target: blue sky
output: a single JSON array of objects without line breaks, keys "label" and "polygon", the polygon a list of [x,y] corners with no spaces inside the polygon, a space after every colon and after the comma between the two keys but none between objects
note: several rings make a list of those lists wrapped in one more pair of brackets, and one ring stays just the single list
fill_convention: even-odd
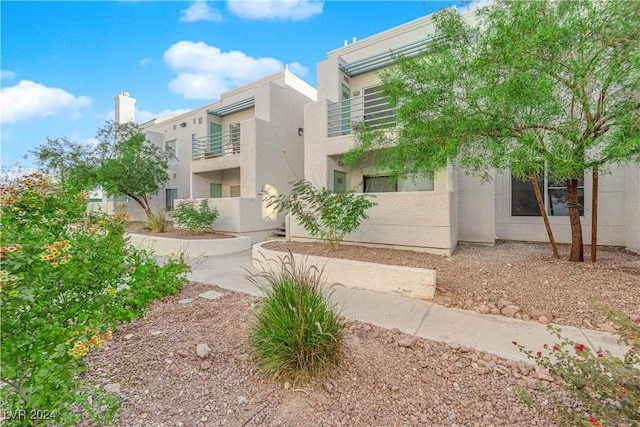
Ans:
[{"label": "blue sky", "polygon": [[127,91],[137,100],[136,120],[141,123],[159,115],[189,110],[217,100],[220,93],[277,71],[284,64],[310,84],[316,86],[316,63],[325,58],[328,51],[342,46],[343,40],[355,37],[361,39],[459,2],[455,1],[335,1],[281,0],[231,1],[184,1],[34,2],[0,1],[1,39],[0,68],[2,72],[0,104],[2,166],[10,166],[18,162],[26,166],[33,166],[33,159],[22,159],[28,151],[52,138],[65,136],[80,142],[90,141],[98,128],[113,116],[113,98],[118,92]]}]

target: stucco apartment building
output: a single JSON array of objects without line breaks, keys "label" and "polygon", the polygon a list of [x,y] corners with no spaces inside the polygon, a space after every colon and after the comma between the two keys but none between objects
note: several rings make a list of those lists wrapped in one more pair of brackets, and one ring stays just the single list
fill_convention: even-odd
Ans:
[{"label": "stucco apartment building", "polygon": [[[162,190],[151,198],[154,209],[172,210],[182,199],[207,199],[210,205],[217,208],[219,216],[215,223],[215,230],[249,236],[258,241],[273,233],[284,221],[283,215],[266,208],[263,193],[285,193],[291,188],[291,182],[303,177],[303,138],[304,128],[303,105],[316,99],[316,90],[285,68],[280,71],[257,81],[223,93],[218,101],[176,116],[159,117],[140,125],[151,142],[175,153],[169,170],[170,179]],[[116,97],[116,121],[130,120],[136,101],[124,92]],[[142,218],[142,213],[135,203],[129,203],[128,210],[137,218]]]},{"label": "stucco apartment building", "polygon": [[[347,191],[375,193],[377,205],[368,212],[369,216],[359,230],[346,237],[345,241],[373,245],[385,245],[450,255],[460,241],[493,244],[497,239],[535,241],[546,241],[547,237],[530,182],[519,182],[507,171],[493,171],[488,183],[467,175],[452,165],[421,177],[401,177],[393,182],[382,172],[366,165],[349,170],[343,166],[342,156],[354,143],[351,127],[352,121],[364,121],[373,126],[381,125],[388,126],[393,120],[393,113],[381,95],[379,72],[392,63],[394,54],[418,55],[432,38],[435,26],[430,15],[358,41],[354,41],[327,53],[327,58],[317,64],[318,101],[306,104],[304,111],[305,132],[304,177],[316,185],[331,188],[336,192]],[[600,177],[598,232],[598,244],[621,246],[640,253],[640,165],[633,164],[625,167],[610,167],[610,173]],[[544,180],[540,184],[544,191],[545,203],[556,241],[569,243],[571,234],[563,188]],[[582,223],[585,242],[590,239],[591,213],[591,175],[585,174],[581,202],[585,208]],[[301,240],[310,236],[292,219],[288,231],[291,238]],[[471,23],[474,14],[468,13],[463,16]]]}]

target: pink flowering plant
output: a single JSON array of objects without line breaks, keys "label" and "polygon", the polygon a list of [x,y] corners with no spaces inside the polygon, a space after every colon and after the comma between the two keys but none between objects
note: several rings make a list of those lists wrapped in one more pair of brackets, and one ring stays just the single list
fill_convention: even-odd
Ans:
[{"label": "pink flowering plant", "polygon": [[592,351],[587,344],[573,341],[561,335],[561,329],[550,325],[547,327],[558,340],[555,344],[544,344],[541,350],[534,352],[515,342],[513,344],[539,365],[547,368],[560,379],[565,388],[584,405],[586,411],[578,413],[558,402],[561,420],[569,425],[592,426],[640,426],[640,328],[621,312],[608,310],[600,305],[596,305],[616,326],[620,342],[628,346],[628,350],[621,359],[607,351]]},{"label": "pink flowering plant", "polygon": [[73,425],[82,413],[95,415],[92,425],[99,419],[108,422],[105,412],[91,406],[82,387],[82,372],[87,368],[83,357],[107,343],[119,323],[140,317],[153,299],[177,292],[186,280],[187,266],[179,259],[170,259],[164,266],[158,266],[152,254],[134,249],[124,238],[125,217],[121,215],[87,214],[87,195],[83,192],[60,187],[40,174],[33,174],[3,181],[0,187],[0,311],[0,403],[4,425]]}]

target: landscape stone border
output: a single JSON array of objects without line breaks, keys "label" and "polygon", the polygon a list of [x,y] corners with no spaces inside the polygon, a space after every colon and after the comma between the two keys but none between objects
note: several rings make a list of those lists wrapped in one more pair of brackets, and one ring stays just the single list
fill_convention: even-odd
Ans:
[{"label": "landscape stone border", "polygon": [[211,256],[223,255],[251,249],[251,237],[234,237],[226,239],[181,239],[128,233],[131,243],[137,248],[153,250],[156,255],[161,256],[166,256],[183,252],[186,257]]},{"label": "landscape stone border", "polygon": [[[436,270],[391,265],[301,254],[294,253],[293,256],[296,262],[305,261],[307,265],[312,265],[323,271],[323,277],[331,284],[336,283],[352,288],[391,293],[421,299],[430,300],[434,298],[436,286]],[[284,252],[271,250],[263,247],[267,242],[263,242],[252,245],[253,266],[258,269],[265,269],[269,264],[273,267],[288,254]]]}]

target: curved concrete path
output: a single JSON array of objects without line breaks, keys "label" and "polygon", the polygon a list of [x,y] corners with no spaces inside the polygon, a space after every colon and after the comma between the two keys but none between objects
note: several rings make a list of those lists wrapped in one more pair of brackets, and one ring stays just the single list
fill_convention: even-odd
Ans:
[{"label": "curved concrete path", "polygon": [[[469,311],[444,307],[431,302],[376,292],[348,288],[334,284],[332,299],[342,310],[345,316],[386,328],[397,328],[402,332],[437,341],[469,347],[510,360],[532,362],[511,343],[516,341],[534,352],[542,349],[543,344],[554,344],[554,338],[548,331],[546,326],[532,321],[525,321],[494,315],[484,315]],[[258,271],[252,266],[251,251],[248,250],[221,256],[192,258],[188,260],[193,270],[189,279],[219,286],[225,289],[256,295],[261,293],[246,277]],[[575,341],[590,346],[594,351],[607,350],[618,356],[622,356],[628,348],[617,344],[617,335],[598,331],[562,326],[562,335]]]}]

